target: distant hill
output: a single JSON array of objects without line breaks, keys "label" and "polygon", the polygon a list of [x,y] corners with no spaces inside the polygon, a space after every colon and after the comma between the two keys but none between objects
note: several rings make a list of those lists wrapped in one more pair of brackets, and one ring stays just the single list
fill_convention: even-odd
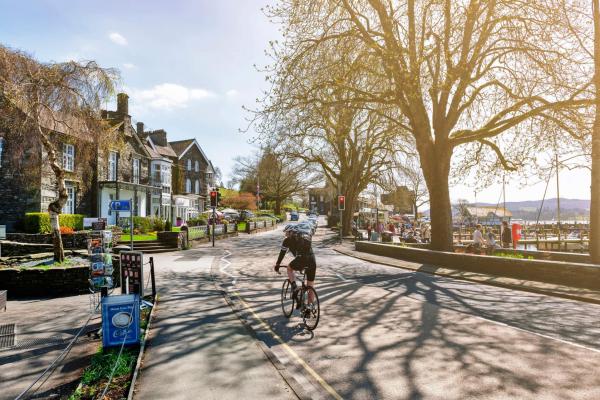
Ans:
[{"label": "distant hill", "polygon": [[[589,218],[590,200],[560,198],[561,219],[565,220],[574,219]],[[533,201],[506,202],[506,208],[513,213],[513,218],[520,218],[528,220],[533,220],[537,219],[539,209],[542,204],[542,200],[531,200]],[[551,220],[556,218],[557,214],[557,197],[544,200],[543,207],[539,220]],[[477,205],[481,205],[496,206],[496,204],[484,203],[477,203]],[[503,207],[502,201],[498,206]]]},{"label": "distant hill", "polygon": [[[589,219],[590,200],[560,198],[561,220]],[[513,218],[520,218],[525,220],[534,221],[538,218],[538,214],[542,201],[540,200],[529,200],[531,201],[506,202],[506,208],[513,213]],[[540,221],[556,219],[557,213],[557,198],[553,198],[544,200],[543,208],[540,217]],[[478,202],[472,205],[484,206],[489,206],[496,207],[497,204]],[[429,210],[425,210],[424,214],[429,216]],[[503,207],[502,201],[497,207]]]}]

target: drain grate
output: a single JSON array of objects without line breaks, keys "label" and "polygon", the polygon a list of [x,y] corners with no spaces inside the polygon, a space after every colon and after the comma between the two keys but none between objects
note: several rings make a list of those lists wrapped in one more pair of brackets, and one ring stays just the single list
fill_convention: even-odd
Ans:
[{"label": "drain grate", "polygon": [[0,326],[0,349],[13,347],[15,344],[15,324],[5,324]]}]

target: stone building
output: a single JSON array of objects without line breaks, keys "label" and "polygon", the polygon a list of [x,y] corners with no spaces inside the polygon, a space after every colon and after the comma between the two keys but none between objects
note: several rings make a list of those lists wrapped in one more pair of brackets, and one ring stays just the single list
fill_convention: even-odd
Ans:
[{"label": "stone building", "polygon": [[[28,212],[46,212],[49,204],[57,197],[57,185],[55,176],[47,160],[48,154],[41,144],[32,138],[36,137],[33,132],[28,135],[10,129],[0,121],[0,225],[6,225],[8,231],[23,229],[22,223],[24,214]],[[69,196],[62,213],[72,213],[93,214],[96,201],[94,196],[95,176],[95,147],[85,135],[69,134],[56,130],[48,133],[51,139],[56,144],[57,158],[62,163],[65,173],[65,185]]]},{"label": "stone building", "polygon": [[[52,132],[51,137],[58,145],[59,152],[58,157],[62,161],[66,176],[65,182],[69,198],[63,210],[67,214],[76,213],[91,217],[106,217],[109,224],[116,224],[120,217],[129,217],[129,213],[121,214],[109,211],[110,200],[133,200],[133,213],[137,216],[154,216],[175,222],[178,216],[184,221],[204,210],[207,192],[214,184],[214,168],[195,139],[168,143],[166,130],[144,131],[144,123],[138,122],[134,130],[129,113],[128,96],[121,92],[117,97],[117,109],[113,111],[103,110],[101,115],[116,138],[101,149],[84,135],[73,136],[62,132]],[[7,225],[7,231],[21,230],[23,217],[26,212],[46,212],[49,203],[57,197],[56,181],[47,161],[47,154],[38,142],[24,149],[17,136],[4,127],[0,115],[0,225]]]},{"label": "stone building", "polygon": [[[152,198],[159,190],[150,177],[151,162],[152,158],[147,148],[131,125],[131,117],[128,112],[128,96],[121,92],[117,97],[117,111],[103,111],[102,116],[108,123],[111,129],[116,130],[119,139],[99,152],[95,170],[97,175],[97,204],[95,212],[98,216],[107,218],[109,224],[116,224],[120,215],[110,211],[109,206],[111,200],[132,200],[134,216],[151,216],[151,206]],[[121,217],[130,217],[128,212]]]},{"label": "stone building", "polygon": [[211,163],[198,143],[194,138],[185,140],[170,142],[170,145],[177,155],[174,161],[173,188],[174,192],[173,201],[175,208],[175,217],[185,219],[197,216],[197,214],[205,210],[207,197],[208,193],[214,185],[214,170]]}]

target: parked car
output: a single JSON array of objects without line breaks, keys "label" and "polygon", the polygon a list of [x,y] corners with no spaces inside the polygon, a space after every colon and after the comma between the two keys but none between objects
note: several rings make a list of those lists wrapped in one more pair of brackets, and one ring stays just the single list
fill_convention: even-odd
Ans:
[{"label": "parked car", "polygon": [[299,215],[296,211],[292,211],[290,214],[290,221],[299,221]]}]

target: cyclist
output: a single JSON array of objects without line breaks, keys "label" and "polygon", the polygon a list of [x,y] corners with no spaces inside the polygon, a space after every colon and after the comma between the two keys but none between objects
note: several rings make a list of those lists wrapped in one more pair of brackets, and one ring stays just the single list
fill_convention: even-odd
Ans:
[{"label": "cyclist", "polygon": [[[308,232],[304,231],[296,225],[287,225],[284,229],[285,238],[282,243],[280,252],[274,270],[279,273],[280,264],[287,252],[289,250],[295,258],[289,263],[287,270],[287,274],[292,286],[294,295],[297,299],[297,308],[300,308],[300,300],[297,296],[299,294],[295,278],[294,271],[300,271],[306,267],[307,286],[314,287],[314,283],[316,272],[316,259],[312,247],[311,238]],[[308,305],[311,306],[314,301],[314,296],[311,290],[308,297]]]}]

